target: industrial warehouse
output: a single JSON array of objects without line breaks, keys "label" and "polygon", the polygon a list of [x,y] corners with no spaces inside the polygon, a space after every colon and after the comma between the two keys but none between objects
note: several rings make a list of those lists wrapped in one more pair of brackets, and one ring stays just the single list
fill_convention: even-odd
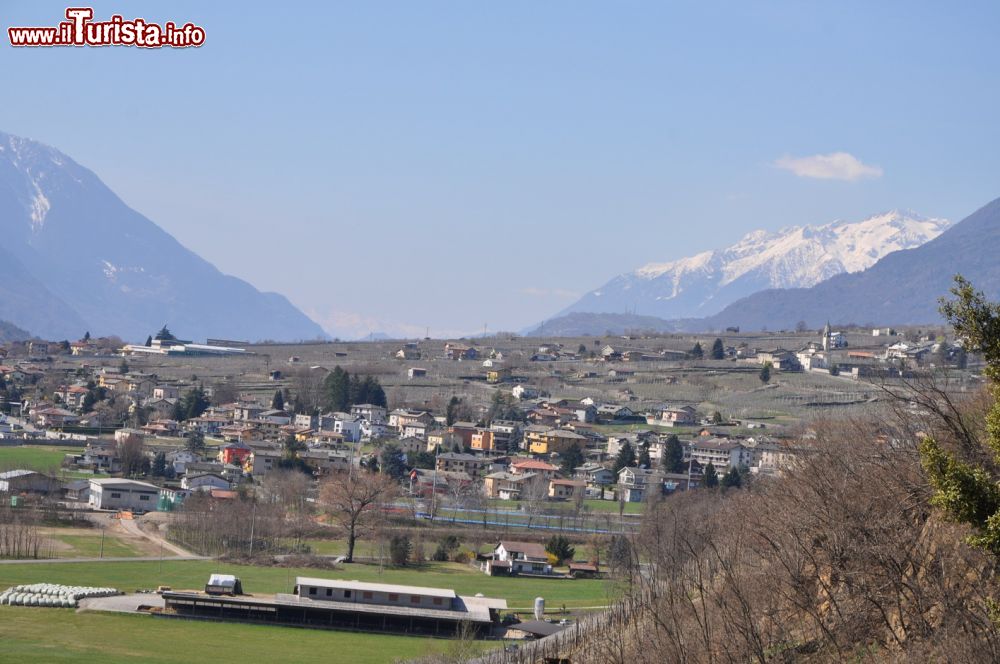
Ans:
[{"label": "industrial warehouse", "polygon": [[297,577],[293,593],[261,594],[244,594],[239,579],[226,575],[213,575],[203,591],[163,591],[162,596],[167,614],[208,619],[257,622],[311,627],[418,634],[447,637],[459,634],[463,627],[471,628],[478,636],[487,637],[500,622],[499,612],[507,608],[506,600],[479,596],[458,596],[454,590],[435,588],[303,577]]}]

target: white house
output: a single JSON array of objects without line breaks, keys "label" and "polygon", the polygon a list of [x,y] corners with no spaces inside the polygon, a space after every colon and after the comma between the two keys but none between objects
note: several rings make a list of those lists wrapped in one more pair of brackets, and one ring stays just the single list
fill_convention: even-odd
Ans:
[{"label": "white house", "polygon": [[89,505],[94,509],[111,510],[155,510],[159,493],[159,487],[146,482],[116,478],[90,479]]},{"label": "white house", "polygon": [[505,574],[523,574],[546,575],[552,573],[552,567],[548,560],[548,556],[542,544],[507,540],[499,542],[495,548],[491,559],[486,561],[483,571],[490,575]]}]

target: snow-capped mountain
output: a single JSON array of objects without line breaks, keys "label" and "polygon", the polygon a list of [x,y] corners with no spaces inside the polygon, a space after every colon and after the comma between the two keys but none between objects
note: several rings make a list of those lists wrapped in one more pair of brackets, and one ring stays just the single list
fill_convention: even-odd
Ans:
[{"label": "snow-capped mountain", "polygon": [[838,274],[862,271],[889,253],[919,246],[941,234],[950,224],[949,220],[924,217],[909,211],[894,210],[854,222],[839,220],[819,226],[793,226],[774,232],[760,230],[752,232],[730,247],[668,262],[647,264],[630,273],[618,276],[588,294],[559,314],[574,312],[617,313],[625,312],[669,318],[704,317],[715,313],[738,299],[765,289],[809,287]]},{"label": "snow-capped mountain", "polygon": [[0,132],[0,320],[7,320],[47,339],[76,339],[89,330],[92,334],[116,334],[127,340],[142,340],[166,323],[185,338],[279,339],[284,340],[312,339],[324,335],[322,329],[277,293],[262,293],[244,281],[222,273],[182,245],[147,218],[125,205],[96,175],[57,150],[39,143]]}]

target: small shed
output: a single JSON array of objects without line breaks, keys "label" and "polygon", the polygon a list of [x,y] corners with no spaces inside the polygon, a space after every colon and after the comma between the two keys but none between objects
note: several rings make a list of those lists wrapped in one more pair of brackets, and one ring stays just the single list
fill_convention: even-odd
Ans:
[{"label": "small shed", "polygon": [[205,593],[212,595],[243,595],[241,580],[233,575],[223,574],[212,574],[208,582],[205,587]]}]

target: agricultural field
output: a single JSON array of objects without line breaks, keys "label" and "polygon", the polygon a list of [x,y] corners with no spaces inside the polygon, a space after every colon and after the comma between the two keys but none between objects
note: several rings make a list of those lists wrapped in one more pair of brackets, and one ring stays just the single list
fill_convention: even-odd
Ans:
[{"label": "agricultural field", "polygon": [[240,663],[248,661],[275,662],[315,662],[319,659],[360,664],[381,664],[436,653],[446,653],[460,647],[481,650],[498,647],[496,642],[459,643],[442,639],[268,626],[152,618],[148,616],[76,611],[72,609],[13,607],[2,606],[0,610],[0,661],[15,662],[130,664],[134,662],[154,663]]}]

